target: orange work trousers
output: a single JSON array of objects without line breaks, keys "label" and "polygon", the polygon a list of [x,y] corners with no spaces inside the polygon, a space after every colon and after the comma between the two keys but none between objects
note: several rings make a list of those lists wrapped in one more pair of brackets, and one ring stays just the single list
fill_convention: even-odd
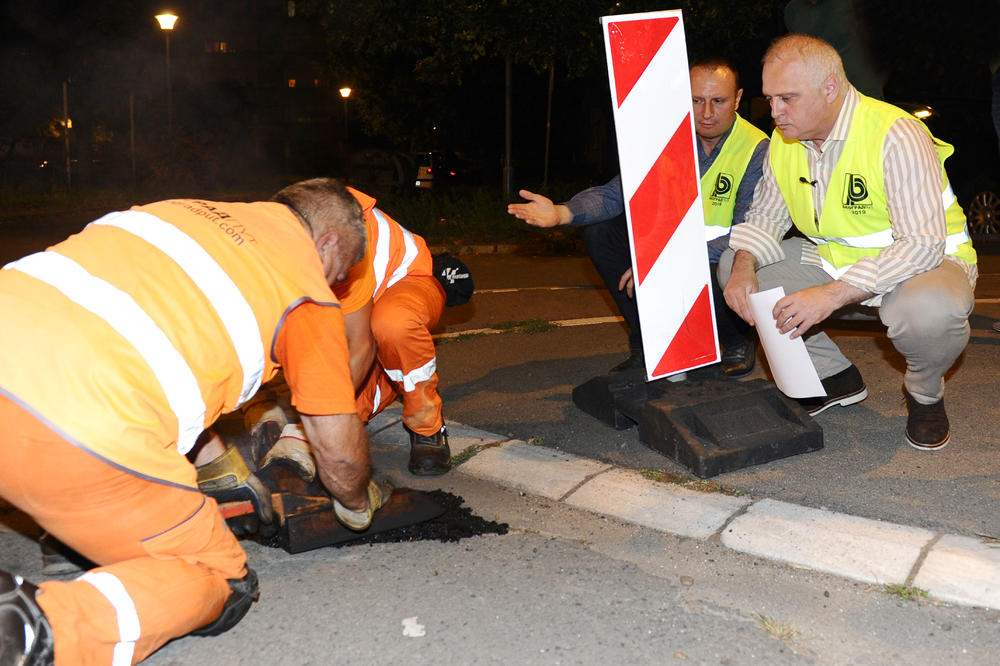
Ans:
[{"label": "orange work trousers", "polygon": [[358,394],[358,414],[364,418],[373,416],[392,402],[396,395],[401,395],[403,403],[402,422],[411,430],[421,435],[435,435],[443,425],[442,402],[437,390],[436,355],[431,329],[437,325],[445,306],[445,295],[437,279],[431,276],[407,276],[387,289],[374,303],[371,316],[371,330],[377,345],[377,362],[367,382]]},{"label": "orange work trousers", "polygon": [[216,620],[231,592],[227,580],[245,576],[246,554],[224,522],[215,501],[198,492],[147,480],[119,469],[74,446],[28,412],[0,394],[0,489],[0,494],[68,546],[100,566],[74,580],[41,582],[37,600],[53,629],[56,664],[114,664],[139,662],[165,643]]}]

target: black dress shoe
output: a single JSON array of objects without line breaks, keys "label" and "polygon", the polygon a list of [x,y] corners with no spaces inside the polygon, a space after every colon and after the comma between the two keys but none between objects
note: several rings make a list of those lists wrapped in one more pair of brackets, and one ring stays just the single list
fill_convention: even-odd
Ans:
[{"label": "black dress shoe", "polygon": [[754,340],[748,340],[742,346],[724,349],[722,354],[721,365],[723,371],[726,376],[733,378],[738,378],[743,377],[751,373],[754,369],[756,357],[756,344]]},{"label": "black dress shoe", "polygon": [[849,368],[820,381],[826,392],[827,396],[797,399],[797,402],[811,415],[815,415],[835,405],[846,406],[862,401],[868,396],[867,388],[857,368],[852,364]]},{"label": "black dress shoe", "polygon": [[642,353],[632,352],[629,357],[609,370],[607,374],[612,374],[644,368],[644,357]]},{"label": "black dress shoe", "polygon": [[944,406],[943,398],[937,402],[929,405],[924,405],[916,401],[909,392],[904,390],[908,413],[908,417],[906,429],[906,439],[911,446],[919,450],[937,450],[945,447],[950,438],[950,425]]}]

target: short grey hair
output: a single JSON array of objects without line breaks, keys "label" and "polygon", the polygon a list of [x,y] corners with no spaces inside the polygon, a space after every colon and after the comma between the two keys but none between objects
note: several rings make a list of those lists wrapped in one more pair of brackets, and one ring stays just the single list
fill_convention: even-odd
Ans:
[{"label": "short grey hair", "polygon": [[765,53],[762,59],[763,64],[776,61],[786,61],[801,59],[807,68],[812,84],[818,89],[831,74],[835,74],[844,85],[848,82],[840,55],[832,45],[821,39],[806,35],[791,33],[778,38],[774,41]]},{"label": "short grey hair", "polygon": [[288,206],[315,240],[328,231],[334,231],[343,236],[355,239],[359,244],[359,254],[363,256],[367,246],[367,229],[363,215],[363,211],[357,200],[343,184],[332,178],[314,178],[289,185],[275,194],[271,200]]}]

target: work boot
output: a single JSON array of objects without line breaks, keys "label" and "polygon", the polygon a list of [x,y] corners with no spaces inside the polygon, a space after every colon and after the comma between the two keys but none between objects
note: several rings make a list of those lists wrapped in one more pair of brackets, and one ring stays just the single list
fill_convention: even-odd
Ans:
[{"label": "work boot", "polygon": [[234,627],[246,614],[252,605],[259,598],[259,588],[257,575],[253,569],[247,567],[247,574],[241,579],[227,579],[231,591],[218,618],[204,626],[189,633],[195,636],[216,636]]},{"label": "work boot", "polygon": [[440,431],[431,436],[424,436],[407,429],[410,437],[411,447],[408,469],[412,474],[420,476],[434,476],[446,473],[451,467],[451,457],[446,428],[443,424]]},{"label": "work boot", "polygon": [[866,385],[857,367],[853,364],[846,369],[830,377],[821,380],[821,384],[826,392],[826,396],[797,399],[798,403],[812,416],[816,415],[833,406],[846,406],[857,403],[867,398],[868,394]]},{"label": "work boot", "polygon": [[908,417],[905,435],[908,443],[913,447],[919,450],[936,450],[944,448],[950,439],[950,426],[944,405],[943,398],[936,403],[925,405],[917,402],[909,392],[904,390],[905,398],[908,410]]},{"label": "work boot", "polygon": [[53,635],[51,626],[35,599],[38,589],[35,585],[26,582],[19,576],[0,571],[0,665],[39,666],[52,664],[54,659],[53,648]]}]

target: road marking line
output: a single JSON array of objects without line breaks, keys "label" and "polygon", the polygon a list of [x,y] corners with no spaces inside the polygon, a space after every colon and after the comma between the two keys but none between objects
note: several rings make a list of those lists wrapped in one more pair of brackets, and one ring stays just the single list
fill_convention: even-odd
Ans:
[{"label": "road marking line", "polygon": [[590,325],[612,323],[625,321],[622,316],[606,316],[604,317],[598,317],[550,321],[551,324],[562,327],[566,327]]},{"label": "road marking line", "polygon": [[514,293],[522,291],[551,291],[574,290],[593,290],[598,289],[598,287],[586,285],[588,286],[574,285],[576,286],[547,286],[525,287],[502,288],[488,289],[476,289],[473,294],[491,294]]},{"label": "road marking line", "polygon": [[[564,320],[550,321],[548,323],[558,327],[567,327],[593,325],[622,322],[625,320],[620,316],[606,316],[604,317],[598,317]],[[488,335],[512,332],[512,329],[485,328],[481,328],[435,334],[431,337],[436,340],[441,339],[453,339],[461,336],[482,335]]]}]

